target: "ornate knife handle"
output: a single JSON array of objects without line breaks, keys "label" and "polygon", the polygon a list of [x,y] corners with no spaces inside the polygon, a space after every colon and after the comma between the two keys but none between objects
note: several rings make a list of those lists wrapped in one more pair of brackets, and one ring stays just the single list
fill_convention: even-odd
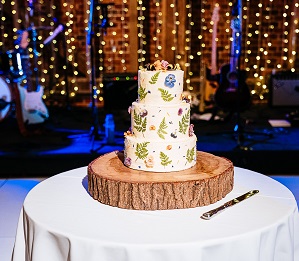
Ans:
[{"label": "ornate knife handle", "polygon": [[229,201],[217,208],[211,210],[202,214],[201,218],[207,220],[209,220],[216,215],[222,212],[229,207],[230,207],[252,196],[258,193],[260,191],[258,190],[252,190],[240,196]]}]

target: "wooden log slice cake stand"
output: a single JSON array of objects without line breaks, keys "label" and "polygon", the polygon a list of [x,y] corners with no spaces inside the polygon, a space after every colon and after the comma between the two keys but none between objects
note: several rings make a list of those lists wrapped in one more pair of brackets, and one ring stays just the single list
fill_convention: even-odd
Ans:
[{"label": "wooden log slice cake stand", "polygon": [[123,152],[115,151],[99,157],[93,161],[88,166],[88,188],[89,192],[94,199],[104,204],[125,209],[146,210],[156,210],[177,209],[190,208],[208,205],[213,203],[223,198],[233,189],[234,175],[234,168],[232,162],[225,158],[219,157],[208,153],[197,151],[197,164],[189,169],[176,172],[153,172],[133,170],[127,167],[123,164]]}]

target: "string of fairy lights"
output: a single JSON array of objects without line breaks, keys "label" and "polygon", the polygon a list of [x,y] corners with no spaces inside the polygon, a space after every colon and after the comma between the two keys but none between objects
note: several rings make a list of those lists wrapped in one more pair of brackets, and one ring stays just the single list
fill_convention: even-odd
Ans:
[{"label": "string of fairy lights", "polygon": [[144,15],[145,10],[146,12],[146,8],[143,4],[143,1],[141,0],[137,0],[137,11],[138,13],[137,22],[139,45],[137,52],[138,54],[138,60],[139,68],[144,66],[146,61],[146,59],[145,57],[147,53],[146,50],[147,44],[146,40],[146,36],[144,32],[144,25],[146,17]]},{"label": "string of fairy lights", "polygon": [[[57,61],[57,56],[61,56],[59,48],[58,41],[54,38],[50,44],[52,45],[49,60],[51,60],[46,62],[44,56],[45,52],[49,52],[45,48],[43,41],[52,34],[57,25],[55,22],[55,11],[58,9],[53,0],[47,1],[47,6],[51,6],[47,10],[47,12],[38,12],[38,18],[34,9],[41,11],[45,6],[45,0],[34,1],[34,6],[30,6],[28,1],[24,1],[25,13],[19,2],[11,1],[1,0],[1,10],[3,14],[1,18],[1,28],[2,32],[0,42],[3,52],[7,51],[7,45],[11,50],[12,48],[19,49],[18,45],[13,46],[13,42],[10,41],[11,36],[14,42],[19,36],[17,32],[23,29],[25,25],[27,30],[36,30],[37,35],[36,40],[36,50],[33,49],[32,45],[29,45],[28,50],[30,59],[37,58],[37,70],[39,73],[39,81],[41,85],[46,86],[49,81],[50,75],[53,74],[56,84],[45,89],[46,91],[43,97],[45,99],[51,95],[58,92],[62,95],[66,95],[65,85],[67,80],[63,77],[63,73],[59,72],[56,67]],[[72,27],[74,26],[74,1],[68,1],[62,4],[64,10],[65,18],[64,30],[63,32],[66,43],[66,60],[72,65],[73,71],[72,75],[69,80],[72,86],[72,89],[69,94],[71,96],[75,96],[75,94],[79,89],[76,83],[76,78],[78,74],[78,64],[75,60],[74,55],[76,51],[75,38]],[[12,26],[11,32],[5,31],[5,23],[8,19],[4,14],[3,9],[10,7]],[[63,70],[67,70],[67,65],[63,64]]]},{"label": "string of fairy lights", "polygon": [[127,23],[128,11],[128,5],[127,0],[123,0],[122,3],[121,23],[121,29],[122,45],[119,51],[119,54],[121,58],[121,62],[123,71],[126,72],[128,68],[127,67],[126,53],[128,49],[129,45],[128,25]]},{"label": "string of fairy lights", "polygon": [[161,34],[163,22],[162,17],[161,4],[161,0],[156,0],[155,3],[156,9],[155,18],[156,34],[154,34],[152,38],[154,42],[155,46],[155,51],[154,55],[155,59],[159,59],[161,54],[162,47],[161,40]]},{"label": "string of fairy lights", "polygon": [[187,23],[185,33],[186,34],[185,41],[186,62],[185,64],[186,78],[186,84],[187,90],[192,91],[194,90],[194,88],[191,83],[191,79],[193,75],[193,73],[191,69],[191,65],[193,58],[191,45],[192,33],[191,35],[192,29],[192,25],[193,27],[194,23],[192,19],[192,1],[187,1],[186,4],[186,9]]},{"label": "string of fairy lights", "polygon": [[[299,5],[295,2],[292,9],[286,0],[282,3],[277,0],[270,0],[256,3],[251,0],[245,0],[242,7],[243,14],[242,18],[244,39],[243,54],[241,66],[253,80],[254,84],[251,93],[261,100],[265,99],[265,94],[269,93],[268,82],[266,76],[277,70],[285,70],[289,69],[293,72],[296,72],[294,59],[289,59],[296,56],[296,44],[291,45],[292,50],[289,50],[290,46],[290,27],[295,24],[295,35],[292,39],[296,39],[298,34],[298,17],[295,15]],[[202,51],[197,53],[201,55],[209,51],[210,45],[208,44],[211,38],[212,30],[209,28],[207,19],[209,11],[214,7],[207,1],[202,1],[201,19],[202,27],[202,31],[197,37],[202,41],[201,44]],[[229,54],[230,45],[232,40],[231,35],[230,21],[231,17],[231,9],[234,3],[231,1],[227,3],[212,3],[221,5],[223,17],[222,21],[225,34],[221,35],[222,39],[226,39],[225,35],[230,39],[222,41],[222,45]],[[273,45],[279,45],[280,55],[273,51]],[[282,37],[275,44],[272,40],[276,38],[280,30]],[[277,16],[281,17],[282,23],[282,27],[277,21]],[[254,4],[256,12],[251,12]]]},{"label": "string of fairy lights", "polygon": [[[110,30],[106,40],[99,30],[95,37],[100,40],[95,53],[98,61],[96,70],[103,74],[103,72],[114,72],[118,68],[125,72],[131,72],[129,54],[131,40],[129,36],[132,23],[129,16],[134,12],[137,16],[136,21],[138,45],[136,52],[138,68],[142,67],[152,59],[162,59],[166,51],[162,35],[166,34],[171,41],[171,46],[167,53],[173,52],[174,62],[180,64],[185,73],[185,88],[190,91],[197,91],[192,82],[193,76],[197,74],[194,64],[203,58],[206,53],[210,53],[211,45],[210,41],[212,32],[210,21],[210,16],[215,4],[220,4],[221,17],[218,28],[221,27],[216,42],[221,45],[221,53],[218,66],[229,57],[230,47],[232,38],[230,25],[231,21],[231,11],[234,1],[203,1],[196,5],[190,0],[185,0],[185,10],[181,10],[177,7],[182,3],[177,0],[156,0],[150,3],[143,0],[113,0],[113,9],[119,8],[116,27]],[[299,5],[295,0],[291,3],[286,0],[266,0],[262,1],[244,0],[242,8],[243,35],[242,62],[241,67],[247,71],[248,77],[255,83],[251,93],[261,101],[269,91],[267,84],[267,76],[273,72],[288,69],[296,73],[297,36],[299,32],[298,25],[298,11]],[[55,28],[56,25],[52,19],[59,8],[63,16],[64,29],[63,34],[66,44],[67,61],[71,65],[72,73],[68,79],[71,85],[69,95],[73,97],[82,90],[78,85],[79,65],[75,57],[82,50],[78,50],[78,27],[83,26],[74,20],[80,10],[76,10],[75,0],[63,1],[60,7],[56,6],[57,1],[37,0],[33,2],[41,9],[47,4],[50,8],[46,12],[39,12],[35,26]],[[47,98],[53,94],[67,95],[65,89],[66,83],[62,72],[56,68],[57,58],[61,52],[59,43],[55,38],[51,44],[50,63],[44,63],[43,52],[45,48],[41,42],[54,30],[50,30],[38,35],[38,64],[40,75],[40,82],[45,86],[53,73],[56,85],[43,98]],[[0,28],[1,32],[0,41],[0,48],[5,51],[8,42],[12,39],[16,39],[17,30],[20,30],[25,21],[20,17],[21,10],[20,2],[14,1],[0,0],[0,9],[1,15]],[[103,85],[101,82],[92,87],[96,89],[97,99],[103,100],[102,90]],[[88,28],[88,20],[90,1],[86,1],[84,5],[86,15],[83,27]],[[90,62],[86,50],[86,76],[90,77]],[[193,38],[199,39],[201,45],[192,46]],[[200,21],[200,29],[194,27],[194,21]],[[8,19],[12,25],[11,31],[7,31]],[[33,50],[29,47],[30,57],[33,57]],[[184,47],[180,46],[182,36],[184,40]],[[153,27],[150,31],[146,26]],[[65,64],[62,69],[67,69]],[[26,12],[30,12],[27,6]],[[194,10],[199,6],[200,10]],[[277,23],[278,19],[283,23]],[[178,34],[184,31],[184,35]],[[172,30],[167,31],[171,26]],[[106,50],[107,55],[103,55]],[[120,66],[115,65],[120,62]]]}]

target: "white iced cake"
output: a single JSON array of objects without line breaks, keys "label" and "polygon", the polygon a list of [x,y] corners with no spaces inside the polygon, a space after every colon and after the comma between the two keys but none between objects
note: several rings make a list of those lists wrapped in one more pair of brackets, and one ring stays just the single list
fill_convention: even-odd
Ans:
[{"label": "white iced cake", "polygon": [[157,172],[167,172],[184,170],[190,168],[196,164],[196,144],[197,138],[193,131],[193,126],[190,122],[190,103],[182,96],[183,88],[184,72],[177,66],[173,67],[165,61],[157,61],[152,65],[138,71],[138,100],[128,109],[131,116],[131,128],[125,134],[124,163],[127,167],[138,170]]}]

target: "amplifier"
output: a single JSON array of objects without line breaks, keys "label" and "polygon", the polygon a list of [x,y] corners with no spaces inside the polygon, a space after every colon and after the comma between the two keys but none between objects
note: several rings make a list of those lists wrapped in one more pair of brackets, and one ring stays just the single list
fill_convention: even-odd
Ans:
[{"label": "amplifier", "polygon": [[295,74],[288,73],[286,74],[281,74],[273,75],[271,76],[270,99],[270,103],[272,106],[299,107],[299,75]]},{"label": "amplifier", "polygon": [[103,85],[104,109],[113,110],[127,110],[129,106],[131,106],[132,102],[138,98],[137,90],[138,92],[138,78],[136,73],[112,73],[110,74],[105,74],[103,77]]}]

